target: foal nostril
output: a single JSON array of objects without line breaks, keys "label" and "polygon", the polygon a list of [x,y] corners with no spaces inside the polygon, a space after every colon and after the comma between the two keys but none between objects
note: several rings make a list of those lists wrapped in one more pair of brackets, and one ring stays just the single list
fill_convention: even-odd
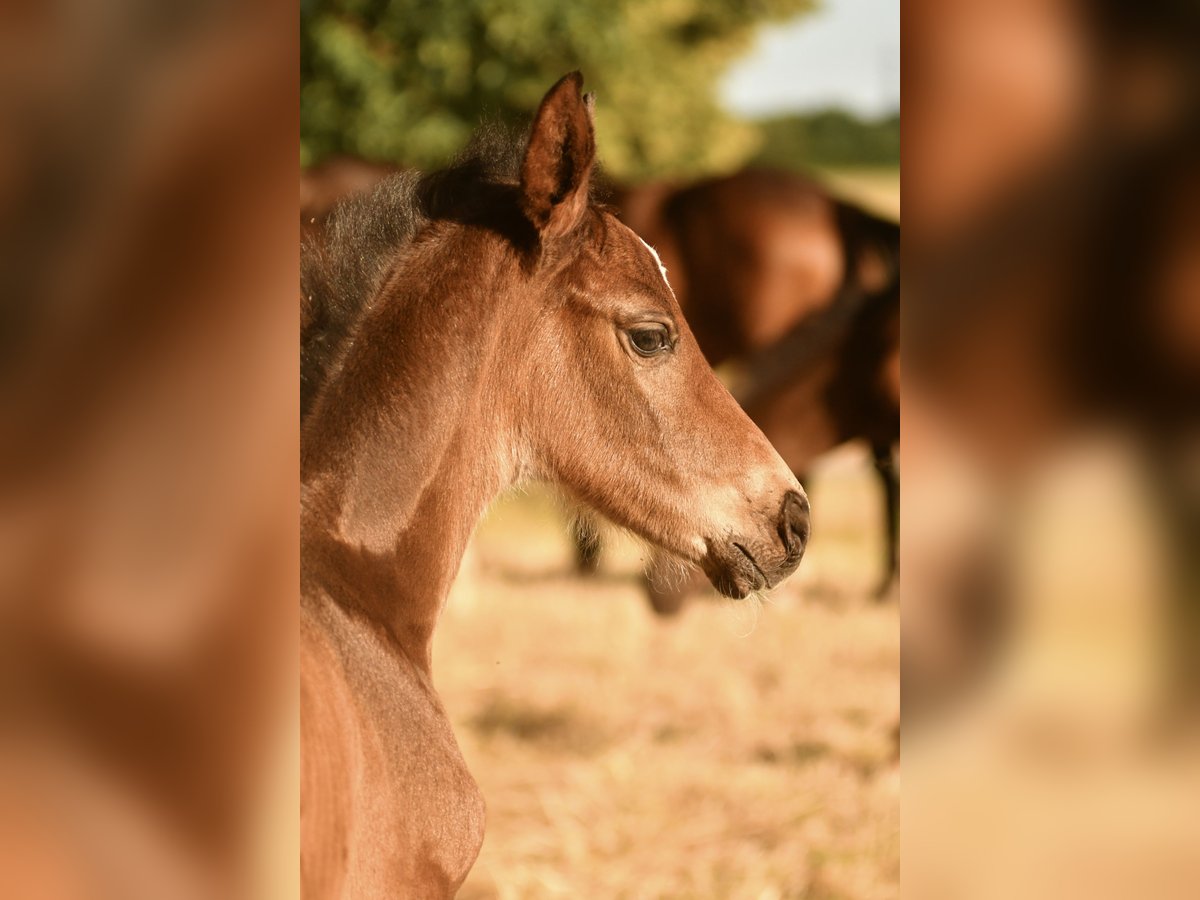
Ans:
[{"label": "foal nostril", "polygon": [[784,497],[779,528],[781,539],[789,556],[799,556],[804,550],[809,537],[810,525],[809,503],[806,496],[791,490]]}]

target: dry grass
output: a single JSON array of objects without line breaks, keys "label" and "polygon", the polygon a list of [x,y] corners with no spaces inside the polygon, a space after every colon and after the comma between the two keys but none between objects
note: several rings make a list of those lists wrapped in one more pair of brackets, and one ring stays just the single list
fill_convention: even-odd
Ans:
[{"label": "dry grass", "polygon": [[901,213],[901,192],[899,171],[894,168],[832,168],[819,170],[819,177],[840,196],[859,204],[875,213],[899,220]]},{"label": "dry grass", "polygon": [[883,898],[897,895],[899,868],[899,791],[891,736],[898,714],[898,612],[893,604],[878,606],[866,595],[878,568],[879,504],[868,465],[860,454],[844,454],[822,470],[811,489],[816,534],[803,570],[758,613],[728,601],[696,602],[678,621],[657,620],[648,609],[636,580],[640,550],[626,539],[617,542],[596,579],[571,577],[563,517],[548,494],[538,491],[502,502],[483,525],[462,585],[444,616],[435,647],[435,676],[468,761],[488,801],[489,825],[483,852],[460,898]]}]

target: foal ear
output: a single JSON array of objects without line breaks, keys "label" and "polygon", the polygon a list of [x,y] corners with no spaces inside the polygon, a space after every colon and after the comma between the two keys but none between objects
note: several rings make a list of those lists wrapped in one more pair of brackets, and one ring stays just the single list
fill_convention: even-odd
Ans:
[{"label": "foal ear", "polygon": [[595,158],[595,145],[592,116],[593,96],[580,94],[583,78],[579,72],[572,72],[561,79],[545,95],[536,114],[521,169],[520,184],[524,214],[543,238],[553,238],[570,232],[579,222],[587,208],[589,182]]}]

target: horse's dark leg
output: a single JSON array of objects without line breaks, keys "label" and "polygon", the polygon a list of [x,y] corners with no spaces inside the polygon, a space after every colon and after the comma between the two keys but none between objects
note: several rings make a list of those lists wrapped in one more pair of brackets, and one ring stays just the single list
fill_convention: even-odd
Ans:
[{"label": "horse's dark leg", "polygon": [[1172,637],[1166,648],[1166,669],[1171,682],[1172,702],[1186,704],[1200,692],[1200,555],[1195,552],[1200,544],[1200,496],[1185,441],[1160,438],[1152,440],[1141,449],[1144,476],[1150,489],[1150,497],[1166,538],[1164,561],[1169,575],[1167,597],[1170,601],[1168,622]]},{"label": "horse's dark leg", "polygon": [[575,552],[575,565],[578,573],[587,575],[595,573],[599,566],[602,543],[597,523],[591,515],[581,512],[573,520],[571,528]]},{"label": "horse's dark leg", "polygon": [[697,571],[680,571],[677,563],[667,556],[656,552],[647,564],[644,582],[648,601],[654,612],[660,616],[669,617],[679,614],[686,603],[689,595],[696,591],[704,577]]},{"label": "horse's dark leg", "polygon": [[885,498],[886,534],[885,565],[884,575],[875,592],[876,599],[884,599],[898,574],[900,491],[898,469],[894,458],[893,449],[890,444],[874,444],[872,450],[875,468],[883,484]]}]

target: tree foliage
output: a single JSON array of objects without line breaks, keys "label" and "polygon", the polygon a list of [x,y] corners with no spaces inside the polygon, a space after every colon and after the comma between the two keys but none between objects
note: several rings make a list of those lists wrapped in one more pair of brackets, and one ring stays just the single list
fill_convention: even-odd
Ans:
[{"label": "tree foliage", "polygon": [[690,175],[737,166],[752,154],[759,140],[754,126],[731,119],[718,104],[715,85],[729,64],[749,48],[757,25],[787,18],[812,7],[812,0],[394,0],[312,0],[301,11],[302,70],[301,113],[302,162],[309,164],[335,152],[424,167],[441,164],[462,146],[482,118],[512,121],[527,118],[548,86],[568,70],[580,69],[597,97],[597,125],[601,156],[609,172],[624,180]]},{"label": "tree foliage", "polygon": [[843,110],[831,109],[808,114],[769,119],[758,122],[763,134],[763,143],[755,158],[756,163],[784,168],[803,168],[811,166],[851,166],[892,167],[900,165],[900,119],[898,113],[872,121],[861,119]]}]

